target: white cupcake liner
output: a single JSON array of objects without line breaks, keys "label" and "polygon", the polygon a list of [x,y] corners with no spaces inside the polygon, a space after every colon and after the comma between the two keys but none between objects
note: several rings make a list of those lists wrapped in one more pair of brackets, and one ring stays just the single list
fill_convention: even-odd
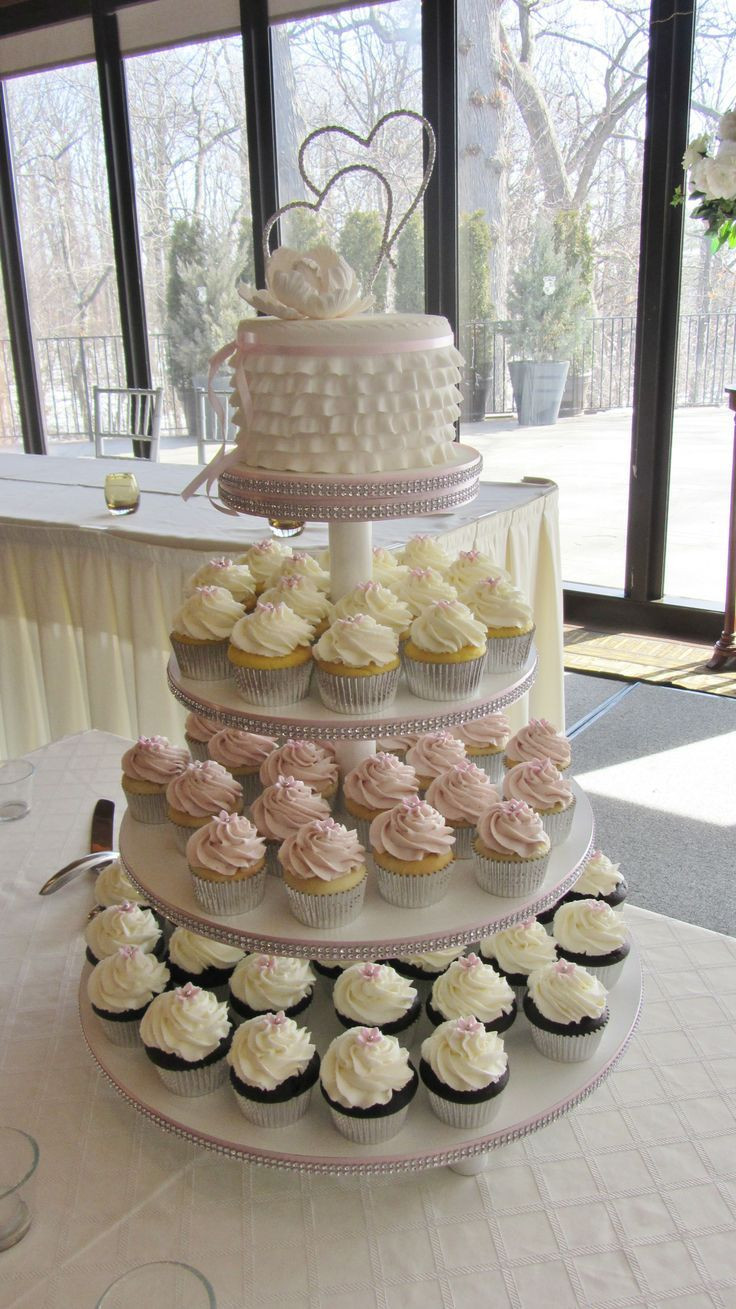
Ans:
[{"label": "white cupcake liner", "polygon": [[471,698],[477,690],[484,670],[485,654],[476,658],[455,663],[436,663],[417,660],[407,655],[404,656],[404,668],[411,691],[419,698],[440,701]]},{"label": "white cupcake liner", "polygon": [[382,868],[376,861],[375,868],[379,893],[389,903],[400,908],[420,908],[435,904],[445,896],[448,891],[454,868],[454,861],[434,873],[416,875],[412,874],[397,874]]},{"label": "white cupcake liner", "polygon": [[305,926],[327,929],[342,926],[352,921],[361,911],[365,894],[367,877],[363,877],[360,883],[351,889],[330,894],[312,895],[297,891],[286,884],[286,890],[290,909],[294,917]]},{"label": "white cupcake liner", "polygon": [[252,876],[226,882],[212,882],[198,876],[190,865],[190,870],[195,898],[202,907],[218,916],[228,916],[249,912],[257,907],[263,899],[265,893],[266,877],[265,867]]},{"label": "white cupcake liner", "polygon": [[565,1035],[544,1030],[530,1021],[529,1026],[533,1043],[539,1052],[548,1059],[560,1062],[581,1062],[591,1057],[599,1046],[606,1025],[592,1032],[581,1035]]},{"label": "white cupcake liner", "polygon": [[551,813],[538,813],[545,831],[548,836],[553,847],[562,843],[569,835],[573,820],[577,800],[573,796],[571,804],[565,809],[559,812]]},{"label": "white cupcake liner", "polygon": [[168,1069],[155,1065],[157,1073],[164,1084],[172,1093],[186,1097],[196,1097],[211,1093],[223,1084],[227,1078],[228,1068],[224,1053],[219,1060],[208,1065],[180,1070]]},{"label": "white cupcake liner", "polygon": [[128,809],[132,817],[137,821],[145,824],[156,825],[167,822],[167,803],[165,789],[155,794],[139,794],[124,789]]},{"label": "white cupcake liner", "polygon": [[461,1129],[479,1128],[490,1122],[495,1116],[499,1107],[503,1091],[486,1100],[472,1104],[456,1102],[445,1098],[426,1088],[431,1110],[442,1122],[451,1127]]},{"label": "white cupcake liner", "polygon": [[140,1019],[143,1011],[140,1011],[139,1016],[134,1019],[129,1019],[118,1021],[109,1020],[97,1014],[96,1015],[102,1027],[107,1038],[116,1046],[128,1048],[139,1048],[143,1045],[140,1035]]},{"label": "white cupcake liner", "polygon": [[210,758],[208,750],[208,743],[204,741],[199,741],[185,733],[185,743],[193,760],[205,762]]},{"label": "white cupcake liner", "polygon": [[529,632],[513,637],[488,637],[487,644],[485,668],[486,673],[493,673],[518,670],[525,664],[528,658],[535,631],[533,627]]},{"label": "white cupcake liner", "polygon": [[244,699],[257,705],[271,707],[291,704],[304,699],[308,694],[313,665],[311,659],[307,663],[290,667],[277,669],[256,669],[234,664],[230,664],[230,672],[240,693]]},{"label": "white cupcake liner", "polygon": [[329,1107],[333,1123],[339,1132],[348,1139],[359,1144],[372,1144],[384,1142],[397,1135],[403,1126],[410,1106],[406,1105],[398,1111],[377,1117],[355,1117],[342,1113],[331,1105]]},{"label": "white cupcake liner", "polygon": [[209,681],[227,679],[230,675],[231,669],[227,656],[229,638],[201,645],[182,642],[172,635],[170,640],[182,675],[193,680]]},{"label": "white cupcake liner", "polygon": [[621,960],[615,963],[606,965],[596,965],[594,957],[584,964],[585,969],[595,976],[607,990],[610,990],[619,980],[627,960],[628,955]]},{"label": "white cupcake liner", "polygon": [[360,676],[342,675],[329,673],[317,666],[316,674],[317,686],[320,698],[325,706],[338,713],[352,715],[372,712],[393,702],[397,690],[400,667],[373,675]]},{"label": "white cupcake liner", "polygon": [[484,771],[489,777],[492,783],[499,782],[503,779],[505,772],[503,761],[504,756],[503,750],[481,754],[468,752],[467,757],[469,761]]},{"label": "white cupcake liner", "polygon": [[504,898],[518,898],[532,893],[537,890],[544,880],[549,859],[549,852],[540,858],[518,861],[486,858],[473,851],[475,880],[484,892]]},{"label": "white cupcake liner", "polygon": [[240,1113],[250,1122],[264,1128],[282,1128],[290,1125],[299,1120],[307,1112],[313,1088],[309,1086],[305,1091],[289,1100],[278,1102],[266,1102],[253,1100],[237,1091],[233,1091]]}]

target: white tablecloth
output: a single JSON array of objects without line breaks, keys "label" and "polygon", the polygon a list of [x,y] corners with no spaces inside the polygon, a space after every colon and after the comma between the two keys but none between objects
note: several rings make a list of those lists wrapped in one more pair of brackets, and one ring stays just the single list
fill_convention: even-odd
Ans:
[{"label": "white tablecloth", "polygon": [[[180,740],[184,714],[166,691],[165,675],[171,614],[178,606],[183,581],[208,555],[241,552],[265,534],[265,520],[219,515],[201,493],[185,505],[179,497],[192,469],[136,462],[135,471],[143,491],[138,513],[115,519],[105,510],[101,488],[107,471],[130,466],[130,462],[3,454],[0,463],[0,754],[16,755],[81,728],[94,727],[126,735],[161,734]],[[546,483],[484,484],[476,501],[455,514],[374,525],[374,542],[392,547],[416,531],[437,532],[454,551],[479,546],[504,563],[534,604],[540,670],[531,697],[517,708],[518,726],[532,713],[563,725],[561,584],[556,486]],[[311,550],[327,544],[327,525],[310,524],[294,545]]]},{"label": "white tablecloth", "polygon": [[0,827],[0,1098],[3,1122],[31,1131],[42,1150],[33,1227],[20,1245],[0,1255],[0,1302],[5,1309],[62,1309],[92,1305],[111,1279],[130,1266],[161,1257],[193,1262],[214,1284],[219,1309],[553,1309],[732,1309],[736,1302],[736,1045],[736,941],[643,910],[626,910],[644,959],[646,1004],[640,1031],[614,1076],[575,1112],[543,1131],[493,1153],[487,1172],[464,1178],[445,1169],[397,1179],[331,1179],[278,1173],[226,1160],[156,1130],[109,1088],[87,1054],[77,1020],[78,979],[83,957],[82,927],[93,898],[90,880],[79,880],[47,899],[36,896],[37,887],[55,867],[85,850],[93,802],[103,794],[120,801],[118,760],[125,742],[91,731],[39,751],[34,810],[25,820]]}]

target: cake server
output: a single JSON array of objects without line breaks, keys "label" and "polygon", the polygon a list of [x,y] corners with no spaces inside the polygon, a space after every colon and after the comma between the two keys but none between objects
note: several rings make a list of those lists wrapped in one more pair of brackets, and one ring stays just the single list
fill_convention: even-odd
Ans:
[{"label": "cake server", "polygon": [[74,860],[53,874],[39,890],[40,896],[53,893],[80,872],[95,870],[117,856],[117,852],[112,847],[114,811],[114,801],[102,799],[97,802],[93,813],[90,843],[90,853]]}]

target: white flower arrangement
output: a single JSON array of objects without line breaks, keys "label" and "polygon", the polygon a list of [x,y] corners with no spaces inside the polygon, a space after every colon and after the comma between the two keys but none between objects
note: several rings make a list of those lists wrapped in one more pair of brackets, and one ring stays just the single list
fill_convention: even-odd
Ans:
[{"label": "white flower arrangement", "polygon": [[[718,143],[714,154],[709,154],[710,136],[702,134],[690,142],[683,157],[683,166],[689,173],[689,198],[698,202],[691,215],[704,221],[711,238],[712,249],[716,251],[725,245],[736,249],[736,109],[725,113],[721,116],[716,134]],[[683,204],[684,199],[682,188],[678,187],[672,201],[673,205]]]},{"label": "white flower arrangement", "polygon": [[356,275],[344,259],[325,244],[303,253],[284,247],[278,248],[269,258],[266,269],[266,291],[245,284],[238,287],[238,294],[259,311],[283,319],[291,320],[340,318],[363,312],[373,304],[373,297],[363,297]]}]

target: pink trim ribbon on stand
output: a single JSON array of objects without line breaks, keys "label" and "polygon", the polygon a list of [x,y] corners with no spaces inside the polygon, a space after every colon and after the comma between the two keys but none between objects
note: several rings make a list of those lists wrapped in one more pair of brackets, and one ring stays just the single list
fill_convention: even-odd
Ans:
[{"label": "pink trim ribbon on stand", "polygon": [[182,499],[189,500],[202,485],[206,485],[206,492],[211,504],[220,512],[235,517],[238,511],[230,509],[220,503],[212,496],[212,488],[221,473],[230,463],[237,462],[242,455],[238,447],[226,454],[227,427],[226,413],[213,388],[214,378],[224,363],[232,357],[234,389],[238,391],[246,429],[252,421],[253,407],[245,370],[245,360],[251,354],[277,354],[282,356],[339,357],[368,357],[372,355],[400,354],[425,350],[438,349],[454,345],[454,336],[448,334],[427,340],[381,342],[369,347],[362,345],[342,345],[336,350],[333,346],[274,344],[260,342],[243,322],[239,325],[236,340],[229,342],[214,354],[209,362],[207,392],[209,400],[223,425],[223,443],[211,460],[182,491]]}]

